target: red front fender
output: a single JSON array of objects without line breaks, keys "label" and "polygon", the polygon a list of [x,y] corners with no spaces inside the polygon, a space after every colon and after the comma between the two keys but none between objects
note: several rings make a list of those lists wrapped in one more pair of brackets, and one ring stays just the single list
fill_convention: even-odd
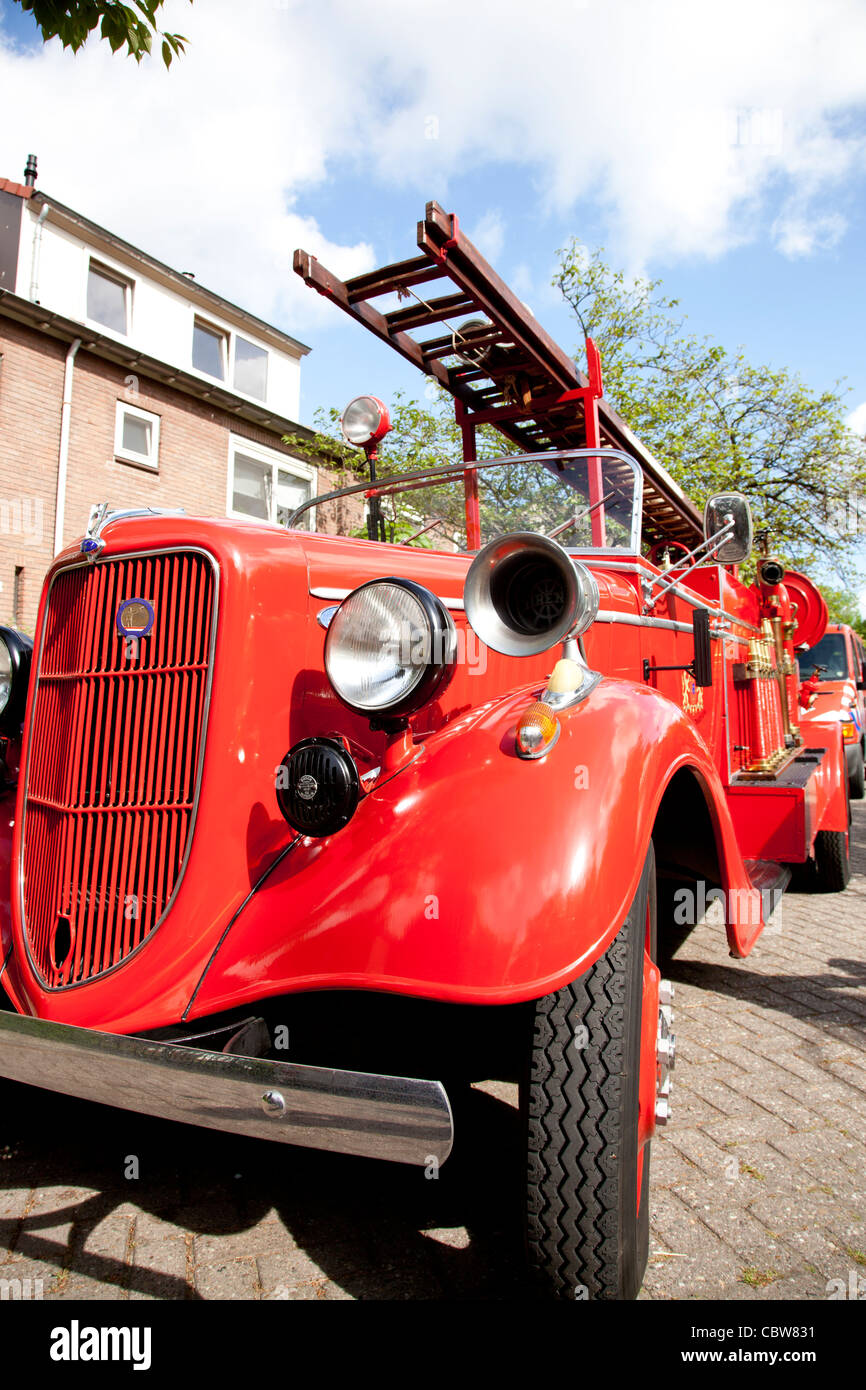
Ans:
[{"label": "red front fender", "polygon": [[[583,973],[606,948],[618,930],[634,896],[660,800],[673,774],[685,765],[695,770],[707,797],[727,886],[747,893],[751,887],[737,850],[720,780],[705,744],[681,711],[657,692],[632,682],[605,678],[586,702],[561,716],[562,736],[542,761],[521,761],[514,752],[514,725],[533,692],[514,694],[432,736],[414,762],[363,801],[350,825],[328,840],[299,842],[246,906],[225,935],[198,987],[187,1016],[193,1017],[298,989],[359,987],[469,1003],[504,1003],[539,997]],[[738,955],[749,949],[762,924],[728,928]]]}]

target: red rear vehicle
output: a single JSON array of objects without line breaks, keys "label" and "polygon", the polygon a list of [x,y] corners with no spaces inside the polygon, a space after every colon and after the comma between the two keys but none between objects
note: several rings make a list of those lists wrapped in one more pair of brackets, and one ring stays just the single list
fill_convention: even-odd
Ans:
[{"label": "red rear vehicle", "polygon": [[[657,967],[659,931],[699,917],[709,896],[722,901],[731,955],[748,956],[796,865],[810,863],[820,887],[843,888],[848,872],[848,808],[840,731],[799,720],[795,647],[804,610],[790,596],[812,587],[764,556],[757,585],[744,585],[736,572],[752,546],[748,500],[733,491],[710,499],[703,517],[604,400],[598,355],[589,342],[586,378],[434,202],[418,227],[418,255],[344,283],[301,251],[295,267],[311,285],[453,394],[466,454],[462,463],[352,484],[297,511],[288,527],[100,509],[81,542],[58,556],[45,583],[32,662],[24,644],[6,632],[4,850],[9,894],[0,899],[1,979],[12,1007],[0,1014],[0,1075],[116,1105],[296,1144],[414,1164],[432,1177],[457,1142],[448,1090],[468,1080],[505,1077],[521,1087],[523,1216],[529,1267],[551,1297],[634,1298],[648,1252],[651,1136],[669,1117],[672,991]],[[344,433],[374,458],[388,418],[376,397],[360,397],[344,415]],[[497,459],[475,458],[475,429],[493,423],[507,442]],[[367,539],[338,534],[366,515]]]},{"label": "red rear vehicle", "polygon": [[866,780],[864,776],[864,759],[866,755],[866,653],[859,635],[850,627],[842,624],[828,624],[823,636],[815,645],[798,651],[797,658],[804,689],[802,720],[833,728],[839,725],[845,750],[850,798],[860,800],[866,795]]}]

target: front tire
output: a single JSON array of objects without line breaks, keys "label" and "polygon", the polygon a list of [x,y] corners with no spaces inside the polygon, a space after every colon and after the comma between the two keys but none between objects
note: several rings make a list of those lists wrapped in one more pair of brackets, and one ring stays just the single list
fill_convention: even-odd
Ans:
[{"label": "front tire", "polygon": [[606,953],[581,978],[536,1002],[533,1039],[523,1107],[527,1116],[527,1252],[530,1269],[548,1297],[633,1300],[640,1289],[647,1260],[649,1240],[649,1141],[638,1152],[638,1123],[644,947],[655,960],[656,926],[655,860],[651,845],[627,920]]}]

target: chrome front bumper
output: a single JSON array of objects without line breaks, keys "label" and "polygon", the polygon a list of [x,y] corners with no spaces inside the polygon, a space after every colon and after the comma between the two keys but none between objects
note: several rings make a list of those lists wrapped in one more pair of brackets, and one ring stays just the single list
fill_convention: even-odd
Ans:
[{"label": "chrome front bumper", "polygon": [[91,1101],[192,1124],[307,1147],[424,1166],[445,1161],[453,1144],[451,1107],[441,1082],[329,1069],[214,1052],[100,1032],[0,1010],[0,1076]]}]

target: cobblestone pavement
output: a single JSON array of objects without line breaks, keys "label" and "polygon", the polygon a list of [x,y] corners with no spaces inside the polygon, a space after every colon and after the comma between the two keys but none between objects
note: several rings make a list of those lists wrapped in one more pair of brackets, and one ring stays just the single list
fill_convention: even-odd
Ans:
[{"label": "cobblestone pavement", "polygon": [[[284,1148],[112,1111],[8,1083],[0,1083],[0,1280],[41,1280],[43,1297],[54,1299],[427,1299],[500,1299],[521,1295],[517,1127],[512,1088],[492,1084],[455,1098],[461,1145],[435,1182],[399,1166]],[[786,894],[779,929],[765,933],[748,962],[730,960],[722,928],[704,922],[681,946],[668,971],[676,983],[678,1051],[672,1121],[653,1145],[653,1208],[651,1254],[642,1299],[824,1299],[831,1279],[866,1292],[866,851],[866,803],[854,806],[854,879],[845,895]]]}]

